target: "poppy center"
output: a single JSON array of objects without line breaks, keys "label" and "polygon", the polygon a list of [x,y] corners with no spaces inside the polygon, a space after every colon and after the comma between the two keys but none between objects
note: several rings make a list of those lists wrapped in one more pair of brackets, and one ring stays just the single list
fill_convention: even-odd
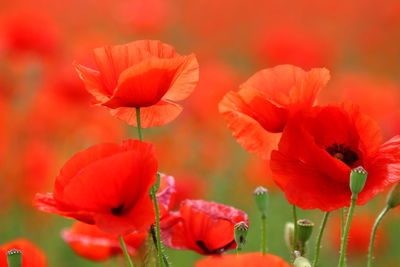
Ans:
[{"label": "poppy center", "polygon": [[116,216],[117,216],[121,215],[124,207],[124,204],[123,203],[121,204],[117,207],[111,209],[111,213]]},{"label": "poppy center", "polygon": [[203,250],[206,255],[216,254],[220,254],[224,252],[230,248],[234,243],[235,241],[233,240],[227,244],[219,248],[212,250],[211,250],[207,247],[203,241],[199,240],[197,241],[196,242],[197,246]]},{"label": "poppy center", "polygon": [[339,144],[335,142],[331,145],[327,146],[325,149],[331,156],[340,160],[350,167],[353,167],[353,164],[359,160],[357,153],[351,150],[350,147],[343,144]]}]

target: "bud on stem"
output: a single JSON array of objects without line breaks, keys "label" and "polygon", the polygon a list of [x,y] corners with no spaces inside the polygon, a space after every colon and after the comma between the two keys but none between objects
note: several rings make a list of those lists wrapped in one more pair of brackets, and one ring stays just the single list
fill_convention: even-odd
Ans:
[{"label": "bud on stem", "polygon": [[248,225],[243,221],[238,223],[234,226],[234,235],[235,241],[237,245],[237,252],[241,251],[246,243],[246,239],[248,231]]},{"label": "bud on stem", "polygon": [[307,219],[297,220],[298,230],[298,239],[300,251],[301,255],[304,255],[306,250],[306,244],[309,239],[311,236],[314,225],[314,223]]},{"label": "bud on stem", "polygon": [[387,197],[387,204],[388,208],[392,209],[400,205],[400,183],[398,183],[394,185],[391,190]]},{"label": "bud on stem", "polygon": [[352,169],[350,175],[350,186],[351,192],[355,195],[359,194],[363,189],[365,185],[367,178],[368,174],[366,170],[363,167],[359,166],[359,167]]},{"label": "bud on stem", "polygon": [[8,266],[11,267],[21,267],[22,265],[22,251],[16,249],[12,249],[7,252],[7,256]]}]

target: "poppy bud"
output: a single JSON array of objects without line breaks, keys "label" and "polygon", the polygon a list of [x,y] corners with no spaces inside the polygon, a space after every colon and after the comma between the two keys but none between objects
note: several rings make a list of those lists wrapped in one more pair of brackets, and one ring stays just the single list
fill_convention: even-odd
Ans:
[{"label": "poppy bud", "polygon": [[266,216],[268,207],[268,201],[269,203],[268,196],[268,190],[265,188],[261,186],[260,186],[256,188],[253,193],[256,204],[259,210],[262,214],[264,216]]},{"label": "poppy bud", "polygon": [[22,251],[16,249],[12,249],[7,252],[7,259],[9,267],[21,267],[22,265]]},{"label": "poppy bud", "polygon": [[287,222],[284,229],[284,239],[287,246],[290,251],[292,251],[293,245],[293,240],[294,228],[294,224],[291,222]]},{"label": "poppy bud", "polygon": [[237,244],[237,249],[240,250],[243,248],[246,242],[246,238],[248,230],[248,225],[243,221],[236,224],[235,223],[234,230],[234,237]]},{"label": "poppy bud", "polygon": [[295,251],[295,256],[296,258],[293,264],[294,267],[311,267],[311,264],[307,258],[300,256],[300,252],[299,251]]},{"label": "poppy bud", "polygon": [[398,183],[394,185],[391,190],[387,197],[387,206],[390,208],[394,208],[400,205],[400,183]]},{"label": "poppy bud", "polygon": [[363,189],[365,185],[368,174],[368,173],[363,167],[359,166],[359,167],[352,169],[350,175],[350,188],[352,193],[355,194],[359,194]]},{"label": "poppy bud", "polygon": [[298,236],[299,242],[300,242],[304,244],[308,241],[312,233],[313,227],[314,227],[314,223],[311,221],[307,219],[302,219],[297,221],[298,229]]}]

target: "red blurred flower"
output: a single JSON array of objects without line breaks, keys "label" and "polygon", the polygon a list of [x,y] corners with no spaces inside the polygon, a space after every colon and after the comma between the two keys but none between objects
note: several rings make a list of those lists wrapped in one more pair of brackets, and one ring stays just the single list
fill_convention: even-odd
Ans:
[{"label": "red blurred flower", "polygon": [[175,202],[176,207],[179,207],[181,201],[183,201],[186,199],[199,199],[205,197],[206,193],[207,186],[207,182],[203,179],[192,174],[185,174],[181,175],[176,175],[176,191]]},{"label": "red blurred flower", "polygon": [[352,168],[363,166],[368,172],[368,177],[363,191],[359,195],[357,205],[363,205],[388,185],[400,180],[400,136],[396,136],[383,144],[378,126],[375,121],[360,112],[357,107],[350,105],[317,107],[297,113],[286,126],[279,144],[279,149],[272,152],[270,165],[273,173],[273,177],[278,186],[283,190],[289,202],[305,209],[320,209],[324,211],[329,211],[348,206],[351,194],[349,186],[349,175]]},{"label": "red blurred flower", "polygon": [[62,168],[59,175],[56,179],[54,193],[42,194],[37,194],[34,204],[39,210],[77,219],[90,224],[95,224],[102,230],[114,235],[128,234],[133,231],[147,230],[154,221],[154,212],[152,202],[148,193],[150,188],[155,182],[157,167],[157,162],[154,156],[154,145],[136,140],[125,140],[122,145],[107,143],[95,145],[74,155]]},{"label": "red blurred flower", "polygon": [[235,248],[236,244],[234,240],[234,225],[239,222],[244,221],[248,223],[246,213],[228,206],[212,202],[208,202],[201,200],[186,200],[181,202],[179,211],[171,214],[163,219],[161,223],[163,243],[168,247],[176,249],[181,249],[192,250],[204,255],[217,254],[221,254],[227,250]]},{"label": "red blurred flower", "polygon": [[236,92],[231,91],[227,93],[219,105],[220,112],[228,123],[228,127],[233,131],[233,135],[242,146],[250,152],[258,155],[264,159],[268,159],[272,150],[277,146],[280,136],[289,116],[299,109],[305,108],[313,106],[320,89],[325,86],[330,77],[327,69],[313,69],[307,72],[297,67],[290,65],[281,65],[273,68],[261,70],[248,79],[245,83],[240,86],[240,90]]},{"label": "red blurred flower", "polygon": [[257,251],[252,253],[244,253],[237,255],[234,254],[217,256],[213,256],[205,258],[196,262],[195,267],[216,267],[214,266],[223,267],[241,267],[245,266],[252,267],[266,267],[264,266],[273,267],[289,267],[290,265],[278,256],[270,254],[263,255]]},{"label": "red blurred flower", "polygon": [[[374,217],[367,213],[354,213],[356,214],[352,217],[347,248],[349,256],[363,256],[367,254],[370,240],[370,236],[371,232],[375,219]],[[341,241],[341,225],[339,216],[336,216],[329,221],[328,236],[329,240],[338,251],[340,249]],[[374,252],[381,252],[384,250],[387,239],[383,227],[378,227],[377,234],[375,242],[375,248]]]},{"label": "red blurred flower", "polygon": [[195,55],[182,56],[175,52],[172,46],[156,41],[143,40],[122,45],[101,47],[94,50],[94,55],[98,71],[76,64],[76,68],[87,89],[95,98],[97,104],[110,108],[113,115],[132,125],[136,125],[135,108],[141,108],[142,127],[160,126],[168,123],[177,117],[183,108],[174,102],[187,98],[194,89],[198,80],[198,64]]},{"label": "red blurred flower", "polygon": [[17,54],[23,52],[32,52],[44,55],[55,54],[60,42],[59,37],[59,30],[55,22],[47,15],[37,11],[28,11],[19,9],[14,11],[3,19],[1,27],[2,27],[2,33],[0,36],[7,53]]},{"label": "red blurred flower", "polygon": [[[12,249],[16,249],[22,251],[22,267],[45,267],[49,264],[47,264],[47,259],[45,255],[41,250],[41,249],[26,239],[20,238],[9,242],[5,243],[0,246],[0,250],[6,251],[6,252]],[[4,265],[7,266],[9,265]]]},{"label": "red blurred flower", "polygon": [[[69,244],[76,254],[93,261],[103,261],[115,255],[122,254],[119,242],[118,237],[106,233],[100,230],[98,227],[80,222],[75,222],[72,227],[63,231],[61,235],[65,242]],[[132,233],[123,237],[130,255],[134,254],[144,241],[147,235],[147,232],[142,232],[138,233]]]}]

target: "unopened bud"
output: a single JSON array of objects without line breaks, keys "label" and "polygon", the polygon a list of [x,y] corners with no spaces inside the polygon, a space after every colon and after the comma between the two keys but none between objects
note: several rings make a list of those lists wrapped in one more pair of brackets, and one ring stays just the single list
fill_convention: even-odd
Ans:
[{"label": "unopened bud", "polygon": [[298,229],[298,238],[299,242],[304,244],[308,241],[311,236],[314,225],[315,224],[311,221],[307,219],[302,219],[297,221]]},{"label": "unopened bud", "polygon": [[234,230],[234,237],[237,245],[237,249],[240,250],[243,248],[246,242],[246,239],[248,231],[248,225],[243,221],[236,224],[235,223]]},{"label": "unopened bud", "polygon": [[294,252],[295,254],[295,258],[296,256],[294,263],[293,262],[294,267],[311,267],[311,264],[307,258],[300,256],[300,252],[296,251]]},{"label": "unopened bud", "polygon": [[368,174],[366,170],[363,167],[359,166],[359,167],[352,169],[350,175],[350,188],[352,193],[356,195],[360,193],[363,189],[365,185],[367,178]]},{"label": "unopened bud", "polygon": [[394,208],[400,205],[400,183],[398,183],[394,185],[391,190],[387,197],[387,206],[390,208]]},{"label": "unopened bud", "polygon": [[264,216],[268,215],[267,214],[268,205],[269,201],[268,190],[265,188],[261,186],[260,186],[256,188],[253,193],[256,204],[259,210],[262,214]]},{"label": "unopened bud", "polygon": [[284,233],[284,239],[287,246],[290,251],[292,251],[293,247],[293,242],[294,228],[294,224],[292,222],[288,222],[285,224]]},{"label": "unopened bud", "polygon": [[7,256],[8,266],[11,267],[21,267],[22,265],[22,251],[16,249],[12,249],[7,252]]}]

